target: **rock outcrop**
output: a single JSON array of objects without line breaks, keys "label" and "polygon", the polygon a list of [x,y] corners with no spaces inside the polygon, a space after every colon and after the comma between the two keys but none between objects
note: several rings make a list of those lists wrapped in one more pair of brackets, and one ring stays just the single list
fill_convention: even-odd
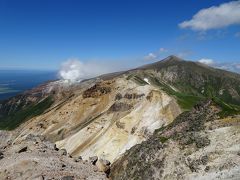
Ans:
[{"label": "rock outcrop", "polygon": [[224,126],[210,130],[209,127],[212,124],[220,124],[226,120],[221,118],[219,121],[217,114],[221,110],[210,101],[196,105],[190,112],[184,112],[179,116],[170,124],[164,128],[159,129],[146,141],[133,147],[114,163],[111,169],[111,176],[113,180],[134,179],[202,179],[237,179],[240,174],[240,160],[237,154],[240,150],[240,124],[235,122],[240,122],[240,117],[237,116],[231,119],[236,123],[231,124],[225,122]]}]

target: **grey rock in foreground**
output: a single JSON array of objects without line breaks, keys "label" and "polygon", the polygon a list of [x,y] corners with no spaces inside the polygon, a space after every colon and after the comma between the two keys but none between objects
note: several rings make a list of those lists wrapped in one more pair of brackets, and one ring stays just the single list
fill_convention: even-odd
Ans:
[{"label": "grey rock in foreground", "polygon": [[39,137],[31,136],[27,136],[24,141],[18,142],[14,142],[8,145],[1,138],[0,149],[0,179],[15,179],[13,180],[32,179],[52,179],[73,180],[84,179],[99,180],[103,180],[107,178],[104,172],[99,172],[96,166],[94,166],[89,162],[78,161],[74,161],[74,158],[71,158],[65,155],[65,151],[57,151],[52,143],[46,140],[42,141]]}]

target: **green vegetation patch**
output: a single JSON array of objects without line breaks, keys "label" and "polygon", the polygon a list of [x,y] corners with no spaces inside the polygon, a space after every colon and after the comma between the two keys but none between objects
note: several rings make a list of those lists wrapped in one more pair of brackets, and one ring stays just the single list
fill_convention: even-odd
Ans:
[{"label": "green vegetation patch", "polygon": [[178,92],[174,90],[168,85],[159,81],[157,78],[151,78],[151,82],[158,86],[164,91],[168,94],[175,97],[180,107],[184,110],[189,110],[200,101],[206,99],[205,97],[199,95],[193,95],[185,93]]},{"label": "green vegetation patch", "polygon": [[219,98],[214,97],[213,100],[217,105],[221,107],[222,110],[218,115],[222,118],[227,116],[240,114],[240,106],[235,105],[227,103],[224,101],[223,101]]},{"label": "green vegetation patch", "polygon": [[142,86],[147,85],[145,84],[149,84],[141,78],[137,76],[131,75],[130,74],[127,78],[127,80],[131,80],[130,79],[137,83],[138,84]]},{"label": "green vegetation patch", "polygon": [[208,99],[212,99],[217,105],[221,107],[222,111],[219,114],[220,117],[225,117],[231,115],[240,114],[240,107],[237,102],[233,100],[231,95],[227,94],[227,91],[222,91],[224,92],[222,96],[223,97],[219,97],[219,93],[218,92],[213,86],[209,85],[208,85],[203,89],[205,89],[205,93],[203,94],[199,93],[195,88],[183,83],[178,83],[172,86],[179,88],[178,89],[182,92],[175,91],[175,90],[171,88],[171,86],[159,81],[157,78],[153,77],[152,76],[151,81],[151,82],[158,86],[160,88],[168,94],[174,96],[176,99],[179,105],[184,111],[188,111],[189,110],[195,105],[199,102]]},{"label": "green vegetation patch", "polygon": [[198,96],[189,95],[181,93],[175,93],[174,96],[175,96],[180,107],[184,110],[189,110],[195,105],[202,100],[206,99],[205,98]]},{"label": "green vegetation patch", "polygon": [[161,143],[164,143],[169,139],[163,136],[158,137],[160,138]]},{"label": "green vegetation patch", "polygon": [[[239,99],[233,97],[228,91],[232,91],[236,94],[240,94],[240,87],[238,83],[234,81],[230,78],[223,76],[216,77],[212,75],[203,75],[203,78],[207,80],[204,84],[200,85],[194,82],[190,81],[192,79],[183,79],[179,78],[179,80],[174,82],[170,84],[161,80],[153,74],[149,73],[144,73],[136,75],[132,74],[127,77],[128,81],[130,79],[134,81],[140,85],[145,85],[148,83],[143,80],[143,77],[147,77],[152,84],[158,87],[169,95],[175,97],[179,105],[183,111],[188,111],[198,103],[198,102],[203,101],[208,99],[212,99],[217,105],[221,107],[222,111],[219,113],[220,117],[223,117],[231,115],[240,114],[240,103]],[[233,88],[231,89],[225,87],[230,83]]]},{"label": "green vegetation patch", "polygon": [[18,111],[6,116],[0,118],[0,129],[5,130],[12,130],[19,126],[21,123],[25,122],[31,118],[33,117],[41,114],[53,104],[53,98],[51,97],[47,97],[47,98],[40,102],[36,104],[30,105]]}]

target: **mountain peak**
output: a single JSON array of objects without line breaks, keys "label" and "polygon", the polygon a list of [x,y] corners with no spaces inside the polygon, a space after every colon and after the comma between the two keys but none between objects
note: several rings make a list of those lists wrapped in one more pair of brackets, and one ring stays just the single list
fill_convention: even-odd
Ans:
[{"label": "mountain peak", "polygon": [[171,55],[159,61],[149,64],[142,66],[136,69],[157,69],[167,66],[172,65],[179,64],[179,62],[186,62],[186,61],[174,55]]},{"label": "mountain peak", "polygon": [[166,58],[161,61],[184,61],[184,60],[174,55],[171,55]]}]

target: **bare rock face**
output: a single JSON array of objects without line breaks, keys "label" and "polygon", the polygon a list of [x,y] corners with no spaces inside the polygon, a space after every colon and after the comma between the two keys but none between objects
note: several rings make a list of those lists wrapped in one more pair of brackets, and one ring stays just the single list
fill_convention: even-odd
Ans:
[{"label": "bare rock face", "polygon": [[119,111],[126,111],[130,110],[133,106],[129,104],[120,102],[119,104],[119,102],[117,103],[118,102],[114,103],[110,108],[110,111],[116,112]]},{"label": "bare rock face", "polygon": [[105,94],[107,94],[111,92],[111,88],[107,86],[103,86],[100,84],[95,84],[95,85],[83,92],[83,98],[91,98],[89,97],[95,98],[101,96]]},{"label": "bare rock face", "polygon": [[142,97],[145,96],[142,92],[142,94],[132,93],[133,94],[126,93],[124,96],[124,98],[129,99],[137,99]]},{"label": "bare rock face", "polygon": [[107,160],[99,159],[96,163],[96,165],[98,169],[100,172],[104,172],[108,175],[110,172],[110,167],[111,163]]},{"label": "bare rock face", "polygon": [[[57,148],[61,149],[64,148],[74,157],[81,156],[85,160],[89,159],[89,157],[96,156],[100,159],[107,159],[112,163],[128,149],[135,145],[147,139],[153,133],[155,129],[165,126],[174,120],[174,119],[181,111],[175,99],[154,86],[148,85],[141,86],[132,80],[127,81],[124,77],[120,77],[113,80],[105,81],[101,81],[81,91],[77,97],[72,101],[57,110],[57,112],[49,112],[48,119],[58,119],[58,123],[53,124],[44,132],[46,136],[57,136],[61,139],[56,142]],[[152,98],[148,99],[146,98],[148,94],[152,94]],[[60,116],[57,116],[59,110],[61,112]],[[66,119],[68,120],[66,124]]]},{"label": "bare rock face", "polygon": [[101,172],[106,172],[110,169],[110,165],[111,163],[107,160],[99,159],[96,163],[96,165]]},{"label": "bare rock face", "polygon": [[[237,179],[240,174],[240,160],[237,152],[240,150],[240,132],[239,125],[240,119],[238,116],[230,118],[218,119],[216,115],[219,111],[219,109],[215,104],[210,101],[198,104],[189,112],[183,113],[179,116],[170,124],[164,128],[159,129],[146,141],[133,147],[129,150],[112,165],[110,176],[113,180],[134,179],[144,180],[147,179],[202,179]],[[213,123],[215,128],[216,129],[208,129]],[[232,124],[228,122],[232,120]]]}]

